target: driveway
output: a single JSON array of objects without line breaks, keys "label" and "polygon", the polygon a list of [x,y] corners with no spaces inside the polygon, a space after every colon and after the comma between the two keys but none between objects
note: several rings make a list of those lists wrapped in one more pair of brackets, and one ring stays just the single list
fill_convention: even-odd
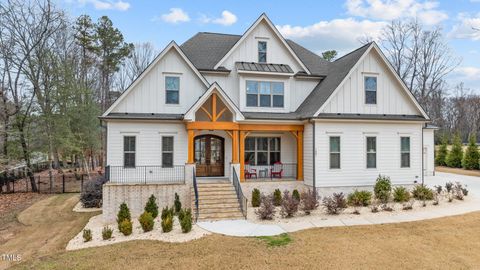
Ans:
[{"label": "driveway", "polygon": [[450,181],[451,182],[460,182],[464,185],[466,185],[472,197],[480,198],[480,177],[455,174],[439,172],[435,172],[435,176],[429,176],[425,177],[425,184],[431,188],[432,188],[436,185],[440,185],[444,186],[446,182]]}]

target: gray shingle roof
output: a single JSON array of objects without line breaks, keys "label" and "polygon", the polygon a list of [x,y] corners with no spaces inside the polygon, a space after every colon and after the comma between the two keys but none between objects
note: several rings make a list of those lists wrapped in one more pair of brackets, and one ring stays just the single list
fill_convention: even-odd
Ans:
[{"label": "gray shingle roof", "polygon": [[404,115],[382,114],[361,114],[341,113],[321,113],[315,118],[324,119],[348,119],[371,120],[400,120],[419,121],[423,121],[426,119],[422,116],[418,115]]},{"label": "gray shingle roof", "polygon": [[237,70],[251,71],[262,72],[288,73],[293,73],[293,71],[289,65],[281,64],[258,63],[251,62],[237,62],[235,63]]},{"label": "gray shingle roof", "polygon": [[99,117],[102,119],[129,119],[148,120],[182,120],[183,118],[183,114],[158,113],[109,113],[108,115],[104,117]]},{"label": "gray shingle roof", "polygon": [[296,111],[301,118],[309,117],[313,116],[343,80],[356,63],[369,47],[372,43],[369,43],[327,65],[328,69],[326,78],[321,81],[312,91]]}]

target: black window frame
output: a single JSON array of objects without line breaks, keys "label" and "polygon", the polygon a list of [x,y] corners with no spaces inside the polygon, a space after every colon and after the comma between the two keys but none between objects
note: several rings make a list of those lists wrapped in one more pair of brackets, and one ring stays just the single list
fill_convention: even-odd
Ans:
[{"label": "black window frame", "polygon": [[[174,136],[162,136],[162,142],[161,140],[162,146],[162,151],[161,149],[162,157],[162,168],[173,168],[174,164]],[[171,151],[170,149],[166,150],[165,143],[166,139],[171,139]],[[169,155],[171,159],[171,164],[165,164],[165,156],[168,155]]]},{"label": "black window frame", "polygon": [[[267,41],[258,41],[257,47],[258,51],[258,62],[261,63],[267,63],[267,45],[268,47]],[[265,50],[261,49],[261,48],[260,44],[265,44],[264,49]],[[264,61],[262,61],[262,56],[264,57]]]},{"label": "black window frame", "polygon": [[[260,137],[249,137],[245,138],[244,161],[250,165],[259,166],[265,166],[272,165],[276,162],[281,162],[281,136],[268,136],[264,137],[262,136]],[[258,164],[259,157],[259,153],[265,155],[266,159],[266,164]],[[262,149],[259,145],[261,140],[267,141],[266,149]],[[272,144],[278,139],[278,145],[273,145],[279,147],[272,147]],[[253,163],[250,162],[250,159],[246,159],[253,155]],[[253,140],[253,148],[247,148]],[[278,158],[273,158],[273,162],[271,157],[278,155]]]},{"label": "black window frame", "polygon": [[[377,100],[378,82],[378,77],[376,76],[367,75],[369,76],[364,76],[364,80],[365,104],[370,105],[377,105]],[[375,81],[375,89],[367,89],[367,79],[370,79],[368,78],[373,78]],[[369,98],[369,94],[372,94],[373,92],[374,101],[370,101]]]},{"label": "black window frame", "polygon": [[[123,167],[126,168],[135,168],[136,166],[136,150],[137,146],[136,141],[136,136],[130,135],[126,135],[124,136],[123,137]],[[133,137],[133,150],[130,149],[132,146],[131,142],[127,142],[127,140],[132,139]],[[127,164],[127,162],[132,161],[131,156],[133,153],[133,164]],[[127,159],[127,155],[131,157]]]},{"label": "black window frame", "polygon": [[[180,76],[170,75],[166,75],[165,78],[165,104],[172,105],[176,105],[180,104],[180,85],[181,81],[180,80]],[[178,89],[168,89],[167,82],[168,78],[173,78],[178,79]],[[169,93],[174,93],[176,92],[177,94],[177,98],[176,102],[169,102],[169,97],[168,99]]]}]

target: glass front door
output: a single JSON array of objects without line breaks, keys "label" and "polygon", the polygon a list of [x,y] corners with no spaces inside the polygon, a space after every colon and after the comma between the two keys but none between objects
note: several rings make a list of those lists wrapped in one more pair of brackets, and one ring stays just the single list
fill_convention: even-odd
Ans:
[{"label": "glass front door", "polygon": [[224,176],[224,139],[218,136],[212,135],[202,135],[195,137],[194,145],[195,151],[196,175],[201,177],[204,176]]}]

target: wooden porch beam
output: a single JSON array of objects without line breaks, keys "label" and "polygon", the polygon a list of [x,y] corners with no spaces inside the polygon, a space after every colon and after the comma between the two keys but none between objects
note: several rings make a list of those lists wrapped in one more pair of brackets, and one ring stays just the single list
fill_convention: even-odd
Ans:
[{"label": "wooden porch beam", "polygon": [[237,130],[233,130],[232,133],[232,163],[237,164],[239,163],[238,153],[239,147],[239,135]]},{"label": "wooden porch beam", "polygon": [[209,118],[212,122],[213,120],[213,116],[209,113],[207,109],[206,110],[203,106],[199,108],[201,109],[201,110],[205,112],[205,113]]},{"label": "wooden porch beam", "polygon": [[217,118],[217,97],[215,93],[213,93],[212,96],[212,121],[215,122],[216,122]]},{"label": "wooden porch beam", "polygon": [[194,163],[194,139],[195,133],[194,135],[194,130],[188,130],[188,154],[187,163],[192,164]]},{"label": "wooden porch beam", "polygon": [[240,181],[243,182],[245,181],[244,168],[245,167],[244,160],[244,151],[245,135],[245,131],[240,131],[239,134],[239,152],[240,170]]},{"label": "wooden porch beam", "polygon": [[227,108],[228,107],[224,107],[216,116],[216,120],[218,120],[226,110]]},{"label": "wooden porch beam", "polygon": [[240,129],[238,123],[230,122],[212,122],[200,121],[197,121],[193,122],[187,122],[186,125],[187,130],[192,130],[190,129],[197,130],[236,130]]},{"label": "wooden porch beam", "polygon": [[301,125],[280,125],[250,124],[241,124],[239,127],[240,130],[249,131],[303,131],[305,126]]}]

